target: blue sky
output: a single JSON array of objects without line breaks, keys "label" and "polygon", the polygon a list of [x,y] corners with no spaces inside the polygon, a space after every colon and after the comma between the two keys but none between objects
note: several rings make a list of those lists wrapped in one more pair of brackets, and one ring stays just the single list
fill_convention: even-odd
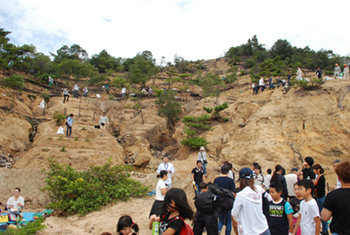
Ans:
[{"label": "blue sky", "polygon": [[57,50],[64,45],[78,44],[88,52],[90,56],[105,49],[112,55],[118,57],[132,57],[145,50],[150,50],[159,63],[162,56],[166,56],[166,61],[173,61],[174,54],[182,55],[187,60],[212,59],[222,56],[230,47],[246,43],[247,39],[256,34],[260,42],[270,48],[277,39],[287,39],[294,46],[302,47],[309,46],[312,50],[329,49],[340,55],[348,55],[350,51],[350,45],[348,25],[349,21],[348,12],[350,1],[346,0],[330,1],[299,0],[291,1],[272,0],[258,1],[218,0],[214,1],[204,0],[104,0],[97,1],[87,0],[0,0],[0,27],[12,32],[9,37],[14,44],[34,44],[38,51],[48,54]]}]

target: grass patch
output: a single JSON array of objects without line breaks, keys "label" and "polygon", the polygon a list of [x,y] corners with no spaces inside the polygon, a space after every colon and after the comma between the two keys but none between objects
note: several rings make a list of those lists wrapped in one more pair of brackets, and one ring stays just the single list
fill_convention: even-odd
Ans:
[{"label": "grass patch", "polygon": [[85,142],[89,142],[90,140],[88,136],[85,140],[87,141]]},{"label": "grass patch", "polygon": [[40,218],[24,226],[21,226],[21,228],[17,230],[9,230],[2,232],[0,230],[0,235],[33,235],[37,233],[40,230],[46,227],[42,223],[44,222],[44,218]]},{"label": "grass patch", "polygon": [[78,141],[79,139],[80,138],[76,137],[75,136],[74,141]]},{"label": "grass patch", "polygon": [[65,146],[62,146],[61,150],[60,151],[62,152],[66,152],[66,150]]}]

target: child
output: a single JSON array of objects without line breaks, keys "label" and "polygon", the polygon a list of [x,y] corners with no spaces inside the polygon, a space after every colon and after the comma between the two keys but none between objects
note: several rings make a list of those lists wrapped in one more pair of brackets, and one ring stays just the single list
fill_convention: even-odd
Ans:
[{"label": "child", "polygon": [[[299,216],[300,206],[301,201],[305,199],[301,197],[299,190],[299,187],[296,182],[294,185],[294,191],[296,195],[295,197],[290,200],[290,205],[292,206],[293,210],[293,224],[295,225],[297,221]],[[298,235],[302,235],[301,234],[300,228],[299,228],[296,234]]]},{"label": "child", "polygon": [[255,175],[254,180],[254,184],[257,185],[262,186],[263,188],[264,182],[264,177],[261,172],[261,166],[259,165],[255,165],[254,168]]},{"label": "child", "polygon": [[270,189],[270,194],[273,200],[269,202],[269,219],[268,221],[271,235],[288,235],[288,227],[290,232],[294,231],[293,230],[293,210],[289,203],[281,197],[282,191],[282,185],[277,182],[273,182],[270,186],[269,191]]},{"label": "child", "polygon": [[269,189],[270,181],[272,176],[271,175],[272,171],[269,167],[267,170],[267,174],[264,178],[264,184],[266,188],[267,192]]},{"label": "child", "polygon": [[313,235],[313,234],[318,235],[320,234],[320,226],[321,222],[320,219],[319,210],[315,199],[313,199],[312,195],[314,188],[314,183],[310,180],[305,179],[298,182],[297,184],[299,187],[299,192],[301,197],[305,198],[300,205],[300,214],[293,231],[293,235],[295,235],[300,226],[302,234]]},{"label": "child", "polygon": [[172,188],[166,193],[162,207],[161,212],[161,216],[157,217],[156,215],[151,215],[149,227],[151,230],[153,222],[158,221],[160,222],[160,228],[159,235],[164,233],[170,235],[179,235],[183,225],[185,227],[184,220],[188,219],[192,220],[194,216],[194,212],[188,203],[187,198],[185,192],[181,189],[176,188]]},{"label": "child", "polygon": [[117,233],[119,233],[119,235],[138,235],[136,234],[139,230],[139,228],[137,224],[133,222],[132,218],[130,216],[126,215],[121,217],[120,218],[117,225]]}]

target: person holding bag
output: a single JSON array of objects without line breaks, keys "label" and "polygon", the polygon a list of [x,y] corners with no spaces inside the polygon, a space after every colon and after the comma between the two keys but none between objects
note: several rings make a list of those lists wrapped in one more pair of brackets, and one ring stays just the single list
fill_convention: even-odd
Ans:
[{"label": "person holding bag", "polygon": [[200,151],[198,155],[198,161],[199,159],[202,163],[202,164],[204,171],[204,175],[207,176],[206,164],[208,163],[207,160],[206,151],[205,153],[205,148],[206,147],[202,146],[200,147]]}]

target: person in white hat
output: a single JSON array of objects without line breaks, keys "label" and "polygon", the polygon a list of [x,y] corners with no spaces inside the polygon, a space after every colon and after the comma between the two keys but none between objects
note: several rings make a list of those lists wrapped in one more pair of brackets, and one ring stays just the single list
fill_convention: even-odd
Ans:
[{"label": "person in white hat", "polygon": [[206,154],[205,149],[204,145],[203,147],[202,145],[200,148],[200,151],[198,155],[198,161],[199,159],[202,163],[202,164],[204,171],[204,175],[207,176],[206,164],[208,163]]}]

